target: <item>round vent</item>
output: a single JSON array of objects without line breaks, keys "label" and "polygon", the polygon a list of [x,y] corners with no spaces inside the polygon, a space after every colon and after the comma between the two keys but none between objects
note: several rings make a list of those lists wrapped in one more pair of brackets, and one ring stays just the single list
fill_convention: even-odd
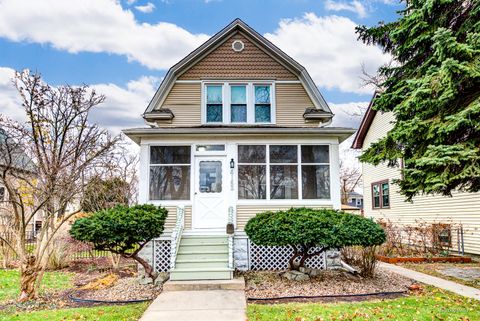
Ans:
[{"label": "round vent", "polygon": [[235,40],[232,44],[232,49],[237,52],[241,52],[244,48],[244,44],[243,42],[239,40]]}]

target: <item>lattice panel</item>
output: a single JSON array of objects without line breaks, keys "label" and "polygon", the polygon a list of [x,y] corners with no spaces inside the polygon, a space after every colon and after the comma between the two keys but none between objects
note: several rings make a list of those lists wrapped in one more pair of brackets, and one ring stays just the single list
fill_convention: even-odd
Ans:
[{"label": "lattice panel", "polygon": [[171,240],[154,240],[154,250],[153,254],[154,262],[154,268],[156,272],[168,272],[170,268],[170,250]]},{"label": "lattice panel", "polygon": [[[286,246],[280,247],[259,246],[250,242],[249,251],[250,270],[282,270],[288,268],[288,261],[293,253],[292,248]],[[323,254],[307,259],[304,266],[317,269],[326,269],[325,262],[326,262],[325,253],[321,253]],[[319,250],[316,248],[312,248],[309,252]],[[296,259],[297,264],[299,259]]]}]

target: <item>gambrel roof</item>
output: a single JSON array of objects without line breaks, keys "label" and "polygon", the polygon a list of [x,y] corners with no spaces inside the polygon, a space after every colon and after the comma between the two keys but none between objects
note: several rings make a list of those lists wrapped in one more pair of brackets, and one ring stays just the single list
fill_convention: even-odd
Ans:
[{"label": "gambrel roof", "polygon": [[333,114],[310,76],[305,68],[260,34],[253,29],[240,19],[237,18],[232,22],[172,67],[170,68],[147,108],[144,115],[153,111],[157,106],[161,105],[177,79],[180,76],[219,46],[229,39],[231,35],[237,32],[241,32],[248,37],[260,48],[266,53],[296,75],[302,84],[313,103],[316,108],[308,116],[314,118],[316,117],[331,118]]}]

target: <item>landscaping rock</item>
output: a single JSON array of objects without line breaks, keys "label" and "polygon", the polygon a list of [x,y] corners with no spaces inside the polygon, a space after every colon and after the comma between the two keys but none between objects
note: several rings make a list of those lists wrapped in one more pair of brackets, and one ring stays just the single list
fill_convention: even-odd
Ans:
[{"label": "landscaping rock", "polygon": [[293,271],[288,271],[283,274],[283,278],[284,277],[289,280],[294,281],[306,281],[310,279],[310,276],[307,274],[303,273],[299,271],[291,270]]},{"label": "landscaping rock", "polygon": [[311,277],[314,277],[319,275],[325,270],[311,268],[307,267],[301,267],[299,268],[300,272],[307,274]]}]

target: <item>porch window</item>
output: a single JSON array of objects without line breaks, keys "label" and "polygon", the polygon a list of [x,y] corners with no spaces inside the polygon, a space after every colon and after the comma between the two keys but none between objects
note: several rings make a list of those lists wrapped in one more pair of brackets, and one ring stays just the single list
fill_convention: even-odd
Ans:
[{"label": "porch window", "polygon": [[240,145],[238,148],[238,199],[266,199],[266,145]]},{"label": "porch window", "polygon": [[149,196],[150,200],[190,200],[190,180],[191,146],[152,146],[150,149],[150,169]]},{"label": "porch window", "polygon": [[301,155],[302,163],[301,167],[302,177],[302,194],[303,199],[330,199],[330,180],[329,151],[329,145],[301,145]]},{"label": "porch window", "polygon": [[330,199],[330,179],[329,146],[325,145],[238,145],[238,199]]},{"label": "porch window", "polygon": [[378,182],[372,183],[371,187],[372,195],[372,208],[375,209],[386,208],[390,208],[389,199],[389,182],[387,181],[380,181],[382,182]]},{"label": "porch window", "polygon": [[298,159],[297,150],[298,149],[296,145],[271,145],[270,150],[270,199],[298,199],[298,172],[297,163]]}]

